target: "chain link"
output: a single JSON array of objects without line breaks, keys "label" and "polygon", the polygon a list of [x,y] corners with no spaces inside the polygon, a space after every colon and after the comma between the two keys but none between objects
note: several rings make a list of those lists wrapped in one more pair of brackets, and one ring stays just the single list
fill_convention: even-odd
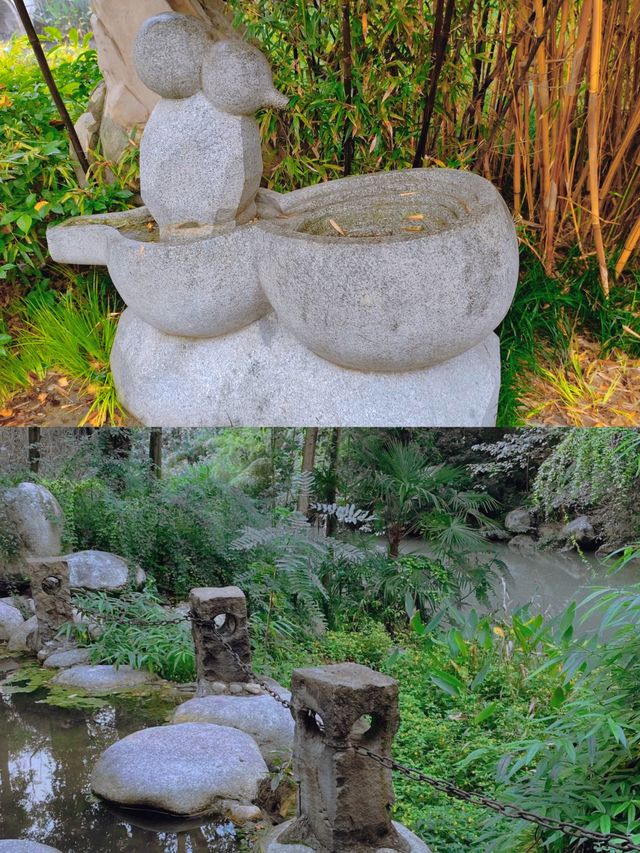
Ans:
[{"label": "chain link", "polygon": [[[640,851],[640,845],[636,844],[627,836],[616,833],[606,834],[583,828],[576,824],[551,817],[545,817],[511,804],[498,801],[478,792],[467,791],[446,780],[438,779],[411,767],[401,764],[389,757],[382,756],[360,744],[350,743],[348,747],[386,768],[396,772],[408,779],[424,783],[446,795],[479,807],[485,808],[509,819],[523,820],[548,830],[559,831],[570,837],[603,845],[623,853],[630,851]],[[128,624],[147,626],[156,626],[176,624],[186,621],[208,626],[216,638],[225,649],[245,675],[269,694],[274,700],[287,709],[291,709],[291,703],[262,679],[245,663],[218,629],[214,621],[199,618],[192,611],[175,619],[157,620],[127,620]]]},{"label": "chain link", "polygon": [[610,846],[615,842],[615,851],[640,851],[640,845],[636,844],[627,836],[615,833],[606,834],[586,829],[570,822],[548,817],[544,817],[511,804],[500,802],[480,793],[466,791],[450,782],[432,777],[416,769],[401,764],[388,757],[380,756],[362,745],[350,744],[355,752],[371,759],[386,768],[397,772],[410,780],[422,782],[447,795],[473,805],[485,808],[511,819],[520,819],[549,830],[557,830],[568,836]]}]

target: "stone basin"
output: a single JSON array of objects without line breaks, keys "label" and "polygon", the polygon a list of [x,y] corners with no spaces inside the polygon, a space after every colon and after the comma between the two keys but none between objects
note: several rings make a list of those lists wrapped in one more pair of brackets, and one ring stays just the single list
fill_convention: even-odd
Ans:
[{"label": "stone basin", "polygon": [[189,239],[191,229],[184,229],[184,239],[159,240],[159,229],[145,206],[133,210],[75,218],[48,229],[47,235],[49,250],[53,259],[60,262],[107,266],[114,284],[124,301],[144,321],[165,334],[194,338],[213,338],[238,330],[258,319],[271,309],[259,284],[255,255],[257,240],[254,226],[222,229],[216,234]]},{"label": "stone basin", "polygon": [[106,265],[120,295],[137,316],[162,333],[189,338],[215,338],[242,329],[267,314],[272,306],[283,325],[302,343],[318,355],[341,366],[371,372],[412,371],[435,365],[464,353],[485,340],[504,318],[514,295],[518,271],[518,245],[511,217],[500,195],[490,183],[475,174],[445,169],[418,169],[340,179],[276,197],[280,215],[202,236],[197,229],[184,228],[184,239],[159,239],[158,228],[145,207],[125,212],[72,219],[48,230],[49,251],[56,261]]},{"label": "stone basin", "polygon": [[319,355],[345,367],[369,371],[407,371],[435,365],[467,351],[485,339],[505,317],[515,293],[519,265],[517,240],[511,215],[497,190],[488,181],[472,173],[446,169],[415,169],[346,178],[302,189],[278,198],[282,216],[257,223],[265,243],[258,254],[260,282],[277,315],[295,337]]}]

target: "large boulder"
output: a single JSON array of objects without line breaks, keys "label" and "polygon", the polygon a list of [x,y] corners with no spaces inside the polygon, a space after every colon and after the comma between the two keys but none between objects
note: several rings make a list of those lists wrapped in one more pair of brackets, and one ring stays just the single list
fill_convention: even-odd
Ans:
[{"label": "large boulder", "polygon": [[597,535],[588,517],[583,515],[576,518],[564,525],[561,531],[561,538],[572,544],[582,548],[590,548],[594,546],[597,540]]},{"label": "large boulder", "polygon": [[293,747],[294,721],[290,711],[277,702],[268,694],[252,696],[214,695],[188,700],[177,708],[172,719],[172,723],[201,722],[233,727],[247,733],[255,740],[268,764],[281,764],[290,758]]},{"label": "large boulder", "polygon": [[5,840],[0,840],[0,853],[61,853],[56,849],[40,843],[28,840],[21,840],[7,839]]},{"label": "large boulder", "polygon": [[54,677],[51,683],[69,688],[79,689],[94,695],[100,695],[123,691],[158,682],[157,677],[150,673],[134,669],[127,665],[119,667],[104,665],[80,665],[64,670]]},{"label": "large boulder", "polygon": [[0,641],[9,640],[16,629],[22,625],[25,621],[19,609],[7,603],[0,601]]},{"label": "large boulder", "polygon": [[38,648],[38,624],[37,617],[35,616],[23,622],[14,630],[9,639],[7,646],[8,651],[13,652],[21,652],[36,653]]},{"label": "large boulder", "polygon": [[37,484],[26,482],[4,492],[3,498],[7,516],[13,524],[17,534],[28,556],[37,557],[45,557],[58,556],[61,552],[61,544],[64,521],[63,512],[57,500],[47,489]]},{"label": "large boulder", "polygon": [[95,550],[86,550],[64,556],[69,568],[70,587],[74,588],[115,590],[124,588],[128,584],[129,576],[128,564],[120,557],[107,552]]},{"label": "large boulder", "polygon": [[256,800],[261,783],[268,777],[268,769],[256,743],[249,735],[234,728],[204,723],[185,723],[178,725],[155,727],[136,732],[115,743],[105,751],[94,768],[91,785],[94,792],[105,799],[123,806],[142,807],[188,816],[204,814],[226,814],[230,803],[248,807]]},{"label": "large boulder", "polygon": [[514,533],[526,533],[531,530],[533,526],[530,512],[525,508],[520,507],[509,512],[505,518],[504,525],[507,531]]}]

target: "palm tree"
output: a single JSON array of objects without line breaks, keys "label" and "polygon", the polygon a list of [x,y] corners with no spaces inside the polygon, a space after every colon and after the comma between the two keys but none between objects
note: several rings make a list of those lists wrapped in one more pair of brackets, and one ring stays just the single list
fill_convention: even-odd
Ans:
[{"label": "palm tree", "polygon": [[364,452],[372,469],[365,476],[365,485],[374,498],[376,514],[381,521],[388,543],[389,558],[397,558],[403,537],[419,531],[433,542],[440,555],[450,555],[457,550],[480,547],[483,541],[477,525],[492,525],[484,512],[498,506],[491,496],[466,489],[469,481],[463,468],[429,463],[422,448],[414,442],[403,443],[395,439],[384,443],[377,439]]}]

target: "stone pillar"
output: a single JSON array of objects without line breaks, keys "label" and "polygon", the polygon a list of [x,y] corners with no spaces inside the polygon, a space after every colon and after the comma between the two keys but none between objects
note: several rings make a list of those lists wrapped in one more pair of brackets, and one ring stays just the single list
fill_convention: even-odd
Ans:
[{"label": "stone pillar", "polygon": [[244,594],[238,587],[231,586],[222,588],[195,588],[190,591],[190,600],[191,608],[195,617],[192,626],[196,657],[196,663],[199,695],[206,695],[208,691],[206,686],[215,682],[228,684],[234,682],[244,683],[250,681],[249,677],[239,666],[237,662],[216,636],[216,631],[221,634],[245,665],[251,666],[251,655],[246,600]]},{"label": "stone pillar", "polygon": [[345,663],[323,667],[295,670],[292,680],[292,713],[296,724],[294,746],[294,771],[300,786],[299,815],[277,839],[280,844],[302,844],[325,853],[334,853],[374,851],[381,848],[406,853],[414,848],[398,831],[391,819],[391,807],[394,799],[391,772],[371,759],[356,752],[353,746],[362,745],[384,757],[390,757],[392,742],[399,725],[398,686],[393,679],[358,664]]},{"label": "stone pillar", "polygon": [[31,580],[31,587],[38,624],[38,649],[55,638],[59,630],[64,624],[73,622],[73,618],[68,563],[63,559],[55,557],[53,558],[33,558],[28,560],[29,572]]}]

